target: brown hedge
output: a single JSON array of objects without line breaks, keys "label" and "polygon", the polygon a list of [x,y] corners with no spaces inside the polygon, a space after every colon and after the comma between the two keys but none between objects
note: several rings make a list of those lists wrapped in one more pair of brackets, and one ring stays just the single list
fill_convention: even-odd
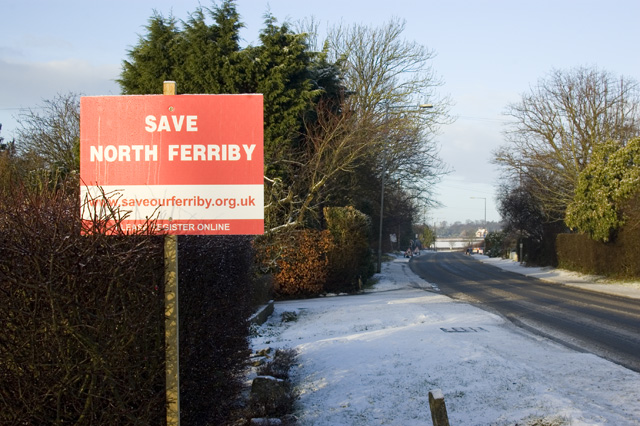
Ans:
[{"label": "brown hedge", "polygon": [[281,298],[314,296],[323,293],[327,275],[329,262],[328,255],[334,244],[330,231],[321,231],[310,229],[303,229],[285,233],[268,235],[258,240],[257,247],[259,262],[265,270],[270,271],[273,275],[274,294]]}]

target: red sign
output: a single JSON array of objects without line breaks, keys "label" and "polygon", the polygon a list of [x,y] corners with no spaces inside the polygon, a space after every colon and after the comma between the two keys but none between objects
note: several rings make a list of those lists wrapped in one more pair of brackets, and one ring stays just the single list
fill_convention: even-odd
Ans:
[{"label": "red sign", "polygon": [[[160,231],[173,234],[260,234],[264,233],[263,193],[263,95],[189,95],[167,96],[162,95],[81,97],[80,133],[80,175],[82,188],[83,218],[88,221],[97,204],[108,202],[111,206],[130,215],[122,222],[124,231],[131,231],[147,222],[147,218],[154,218]],[[103,192],[109,196],[106,202],[102,196]]]}]

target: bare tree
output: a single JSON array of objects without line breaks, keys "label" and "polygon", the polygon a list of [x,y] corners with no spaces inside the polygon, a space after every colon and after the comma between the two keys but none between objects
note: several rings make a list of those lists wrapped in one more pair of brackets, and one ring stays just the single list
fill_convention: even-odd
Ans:
[{"label": "bare tree", "polygon": [[532,185],[532,193],[540,202],[549,219],[562,220],[567,206],[572,201],[579,174],[589,162],[595,146],[609,140],[616,140],[622,145],[638,134],[640,89],[636,81],[622,77],[618,78],[608,72],[592,68],[581,67],[567,71],[555,70],[524,94],[521,101],[507,106],[506,114],[514,119],[505,133],[507,143],[494,153],[494,162],[515,176],[525,176]]},{"label": "bare tree", "polygon": [[[448,112],[451,103],[449,99],[438,94],[438,90],[443,84],[430,65],[435,53],[422,45],[402,38],[405,22],[393,17],[387,24],[376,28],[360,25],[334,27],[329,34],[328,43],[331,56],[342,65],[344,83],[349,91],[347,102],[353,112],[359,116],[361,125],[371,128],[370,134],[374,136],[369,143],[368,153],[379,177],[385,171],[388,184],[403,188],[426,204],[432,203],[431,188],[449,170],[439,157],[435,139],[440,125],[452,122]],[[421,110],[416,106],[429,103],[434,107],[428,110]]]},{"label": "bare tree", "polygon": [[[430,62],[435,56],[434,52],[419,44],[402,38],[405,22],[393,17],[388,23],[380,27],[374,28],[356,24],[350,27],[336,26],[330,32],[328,42],[333,59],[343,63],[345,84],[351,91],[350,101],[357,105],[364,111],[378,110],[381,104],[416,103],[436,100],[437,94],[436,89],[443,84],[430,66]],[[439,102],[437,111],[446,111],[446,106]]]},{"label": "bare tree", "polygon": [[295,179],[291,185],[284,185],[280,179],[266,179],[268,190],[265,209],[267,229],[275,231],[304,225],[309,215],[317,215],[323,202],[335,187],[334,183],[339,177],[353,172],[368,154],[372,135],[367,133],[370,129],[361,125],[357,116],[349,111],[346,105],[339,111],[323,101],[317,105],[313,122],[306,122],[305,142],[298,151],[291,153],[288,161],[295,174]]},{"label": "bare tree", "polygon": [[18,116],[19,127],[17,132],[16,145],[20,156],[31,161],[33,168],[41,168],[53,171],[67,172],[79,169],[79,95],[74,93],[59,94],[52,99],[43,101],[41,106],[23,111]]}]

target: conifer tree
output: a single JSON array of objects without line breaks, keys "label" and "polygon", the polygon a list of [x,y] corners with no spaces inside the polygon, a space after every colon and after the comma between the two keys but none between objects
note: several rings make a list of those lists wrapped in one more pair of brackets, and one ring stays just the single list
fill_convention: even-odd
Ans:
[{"label": "conifer tree", "polygon": [[302,119],[305,112],[311,109],[314,94],[309,77],[309,69],[313,59],[306,43],[304,34],[294,34],[286,24],[278,26],[274,17],[270,14],[265,21],[265,26],[260,35],[261,46],[247,50],[247,54],[253,58],[250,68],[250,80],[254,84],[253,91],[264,95],[265,113],[265,129],[264,133],[265,159],[270,159],[270,167],[265,172],[273,177],[281,177],[285,168],[282,162],[299,141],[303,126]]},{"label": "conifer tree", "polygon": [[246,72],[242,69],[245,65],[241,64],[244,57],[239,44],[240,36],[239,32],[244,26],[236,9],[234,2],[229,0],[225,0],[222,5],[213,11],[212,16],[216,24],[213,30],[218,50],[218,63],[214,65],[214,71],[218,74],[221,87],[221,93],[237,93],[246,92],[241,88]]},{"label": "conifer tree", "polygon": [[239,65],[241,58],[239,42],[239,30],[243,27],[238,14],[232,1],[227,0],[220,6],[208,11],[215,22],[211,25],[207,24],[205,14],[202,7],[195,11],[185,25],[180,42],[180,55],[179,66],[176,70],[177,80],[182,93],[239,93],[243,72]]},{"label": "conifer tree", "polygon": [[121,77],[118,81],[122,89],[123,94],[157,94],[162,93],[162,85],[163,81],[175,79],[175,71],[177,64],[176,51],[179,35],[175,18],[171,16],[166,18],[155,11],[146,27],[147,35],[140,37],[138,45],[129,50],[128,55],[130,59],[123,62]]}]

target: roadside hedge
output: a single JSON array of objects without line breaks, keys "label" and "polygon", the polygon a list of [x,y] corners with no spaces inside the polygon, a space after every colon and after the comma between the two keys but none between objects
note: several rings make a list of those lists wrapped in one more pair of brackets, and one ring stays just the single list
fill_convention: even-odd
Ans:
[{"label": "roadside hedge", "polygon": [[628,227],[619,231],[615,242],[605,243],[594,241],[585,234],[559,234],[557,238],[557,248],[559,267],[587,274],[601,275],[619,279],[640,279],[640,228]]},{"label": "roadside hedge", "polygon": [[243,371],[249,356],[249,318],[252,313],[252,275],[253,253],[251,245],[252,236],[180,236],[178,240],[180,336],[180,375],[182,424],[193,426],[227,424],[237,407],[238,397],[244,380]]},{"label": "roadside hedge", "polygon": [[0,316],[3,326],[0,334],[0,425],[66,424],[87,425],[158,425],[164,422],[164,322],[162,239],[148,235],[118,236],[91,235],[81,236],[80,230],[78,192],[61,190],[36,192],[19,189],[0,193]]},{"label": "roadside hedge", "polygon": [[[0,352],[0,424],[5,425],[164,425],[166,421],[165,403],[164,276],[163,237],[143,233],[125,236],[95,234],[81,235],[78,181],[55,189],[27,190],[19,187],[0,192]],[[179,268],[182,423],[192,425],[231,424],[237,409],[242,372],[248,358],[248,319],[252,311],[252,253],[250,237],[179,237]],[[104,222],[95,221],[95,228],[104,227]]]},{"label": "roadside hedge", "polygon": [[304,229],[277,234],[265,235],[257,240],[258,262],[263,270],[272,274],[273,278],[273,290],[276,297],[281,298],[306,297],[315,296],[323,292],[327,276],[329,260],[328,254],[334,244],[330,232],[310,229]]},{"label": "roadside hedge", "polygon": [[374,267],[369,246],[370,218],[352,207],[333,207],[324,209],[327,230],[299,229],[263,235],[255,240],[257,263],[264,274],[273,278],[273,291],[276,298],[311,297],[333,292],[355,292],[360,290],[362,286],[374,273]]}]

